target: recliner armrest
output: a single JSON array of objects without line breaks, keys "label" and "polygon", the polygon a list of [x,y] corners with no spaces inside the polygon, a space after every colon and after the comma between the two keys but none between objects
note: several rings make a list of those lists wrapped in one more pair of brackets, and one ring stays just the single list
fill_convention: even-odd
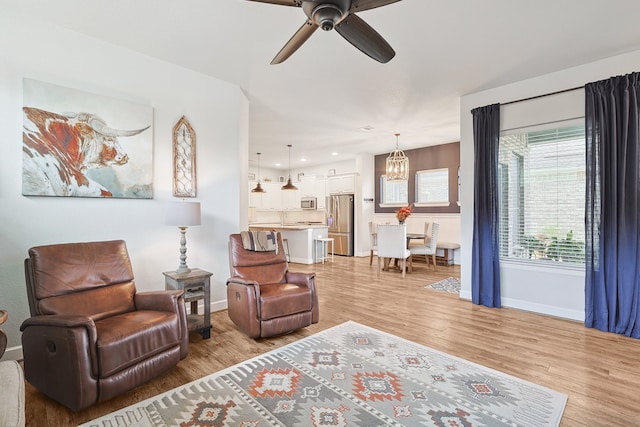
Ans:
[{"label": "recliner armrest", "polygon": [[287,271],[286,276],[285,276],[288,283],[296,284],[298,285],[305,286],[309,289],[311,293],[312,305],[312,323],[318,323],[319,319],[318,294],[316,290],[315,279],[316,275],[314,272],[310,273],[294,272]]},{"label": "recliner armrest", "polygon": [[97,342],[97,333],[94,321],[89,316],[66,315],[39,315],[27,319],[21,324],[20,331],[24,333],[28,327],[35,327],[33,326],[67,329],[80,327],[86,329],[89,342],[89,350],[94,361],[97,361],[95,354],[95,346]]},{"label": "recliner armrest", "polygon": [[248,285],[259,286],[259,284],[257,281],[244,279],[238,276],[233,276],[228,279],[227,280],[227,284],[232,283],[244,285]]},{"label": "recliner armrest", "polygon": [[187,318],[183,295],[184,290],[163,290],[159,291],[155,291],[139,292],[134,295],[134,303],[137,310],[163,311],[175,313],[179,320],[181,343],[181,360],[187,357],[189,349],[189,333],[187,323]]},{"label": "recliner armrest", "polygon": [[288,271],[286,275],[286,279],[288,283],[298,284],[303,285],[310,287],[315,283],[315,278],[316,274],[312,273],[292,272]]},{"label": "recliner armrest", "polygon": [[[74,371],[91,373],[95,377],[98,371],[98,366],[96,350],[97,342],[97,332],[94,320],[87,316],[69,315],[39,315],[26,319],[21,326],[23,351],[25,352],[25,364],[28,358],[27,354],[39,361],[46,357],[45,350],[54,353],[58,351],[65,354],[64,358],[71,354],[89,353],[89,359],[73,360],[74,366]],[[29,347],[36,351],[24,351]],[[80,365],[86,362],[86,368]]]},{"label": "recliner armrest", "polygon": [[[65,315],[40,315],[38,316],[30,317],[23,322],[20,328],[20,331],[24,332],[27,327],[32,326],[46,326],[67,328],[80,327],[86,327],[95,338],[95,323],[89,316]],[[93,341],[95,344],[95,339]]]},{"label": "recliner armrest", "polygon": [[134,295],[134,302],[137,310],[142,310],[165,311],[174,313],[178,313],[178,304],[184,293],[182,290],[166,290],[162,291],[157,291],[139,292]]},{"label": "recliner armrest", "polygon": [[227,281],[226,285],[228,286],[231,284],[247,286],[252,288],[252,293],[257,301],[260,297],[260,285],[257,281],[244,279],[238,276],[231,276]]}]

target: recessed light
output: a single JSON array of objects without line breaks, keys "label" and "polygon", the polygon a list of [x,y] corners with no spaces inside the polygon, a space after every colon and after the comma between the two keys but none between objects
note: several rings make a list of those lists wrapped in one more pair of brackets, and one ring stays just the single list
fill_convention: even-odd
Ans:
[{"label": "recessed light", "polygon": [[336,152],[332,152],[331,154],[332,156],[336,156],[339,154]]},{"label": "recessed light", "polygon": [[276,163],[275,166],[279,166],[278,167],[282,165],[280,163]]},{"label": "recessed light", "polygon": [[305,158],[301,158],[300,160],[301,162],[305,162],[308,160]]},{"label": "recessed light", "polygon": [[370,125],[366,125],[366,126],[360,128],[361,131],[368,132],[374,130],[374,127]]}]

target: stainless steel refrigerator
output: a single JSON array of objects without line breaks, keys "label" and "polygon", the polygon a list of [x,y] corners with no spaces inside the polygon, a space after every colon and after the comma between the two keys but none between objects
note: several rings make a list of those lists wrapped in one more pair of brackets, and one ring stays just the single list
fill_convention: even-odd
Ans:
[{"label": "stainless steel refrigerator", "polygon": [[334,238],[334,254],[339,255],[354,256],[354,194],[338,194],[327,196],[326,201],[328,232],[328,237]]}]

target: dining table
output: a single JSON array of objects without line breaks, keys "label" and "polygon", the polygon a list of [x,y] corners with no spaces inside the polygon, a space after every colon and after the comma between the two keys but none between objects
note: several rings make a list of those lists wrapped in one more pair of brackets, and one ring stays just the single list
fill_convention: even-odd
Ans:
[{"label": "dining table", "polygon": [[407,247],[409,247],[409,244],[411,240],[424,240],[426,236],[424,233],[407,233],[406,235],[407,243]]}]

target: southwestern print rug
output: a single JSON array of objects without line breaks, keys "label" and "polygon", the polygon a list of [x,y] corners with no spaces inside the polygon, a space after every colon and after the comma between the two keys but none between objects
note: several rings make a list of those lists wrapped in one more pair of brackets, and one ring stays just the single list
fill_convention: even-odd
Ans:
[{"label": "southwestern print rug", "polygon": [[558,426],[568,397],[557,392],[371,328],[354,322],[347,322],[255,358],[87,423],[82,426],[114,427],[119,426],[177,426],[186,427],[209,426],[438,426]]},{"label": "southwestern print rug", "polygon": [[459,293],[461,285],[459,279],[453,277],[449,277],[442,280],[425,286],[425,288],[430,289],[452,293]]}]

